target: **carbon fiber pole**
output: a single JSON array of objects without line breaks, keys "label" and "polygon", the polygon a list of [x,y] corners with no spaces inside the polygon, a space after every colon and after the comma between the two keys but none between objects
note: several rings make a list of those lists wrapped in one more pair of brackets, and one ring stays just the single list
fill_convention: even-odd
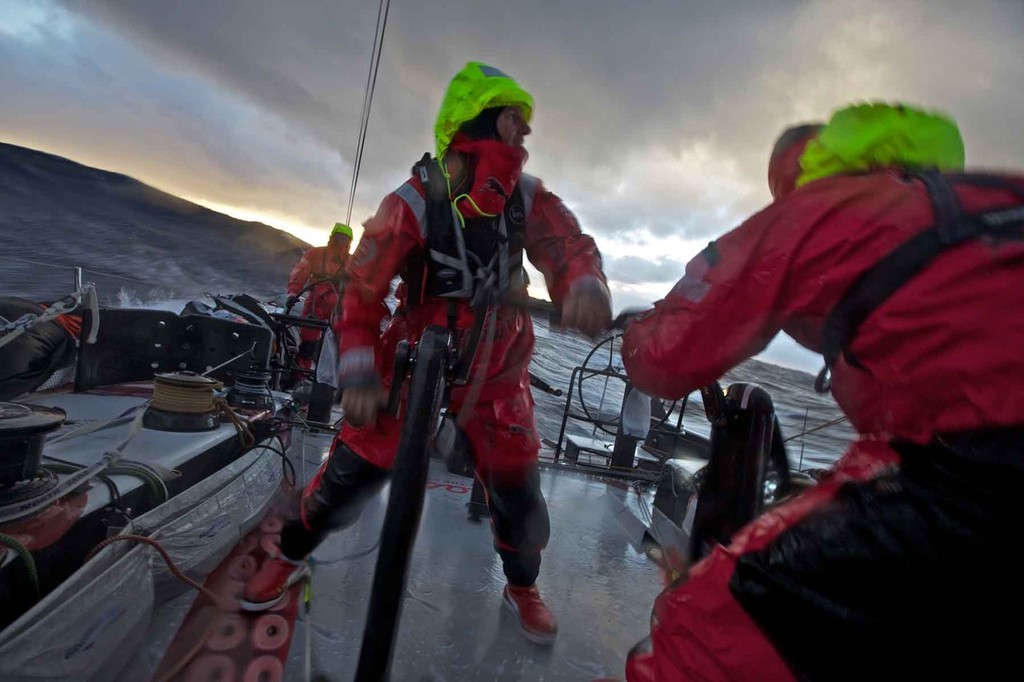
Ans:
[{"label": "carbon fiber pole", "polygon": [[410,385],[407,411],[392,475],[389,497],[385,516],[355,680],[359,682],[376,682],[389,679],[392,654],[404,597],[409,564],[422,512],[428,469],[428,447],[437,428],[451,334],[446,328],[428,327],[418,345]]}]

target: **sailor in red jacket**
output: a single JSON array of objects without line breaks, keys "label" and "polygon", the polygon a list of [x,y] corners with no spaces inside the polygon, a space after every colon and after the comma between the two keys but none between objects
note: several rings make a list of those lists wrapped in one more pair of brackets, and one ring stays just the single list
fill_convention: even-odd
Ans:
[{"label": "sailor in red jacket", "polygon": [[658,598],[650,649],[636,651],[627,665],[628,680],[736,680],[924,678],[999,669],[1016,645],[1005,647],[1001,620],[1018,617],[1024,602],[1018,565],[1004,554],[1021,531],[1020,496],[1024,490],[1024,310],[1024,176],[963,174],[963,147],[957,126],[944,117],[903,106],[861,105],[839,111],[826,126],[797,127],[782,137],[773,152],[769,174],[774,203],[710,245],[687,265],[685,274],[668,296],[627,328],[622,352],[626,369],[637,388],[664,398],[679,398],[721,376],[727,369],[762,350],[781,329],[827,359],[833,395],[860,435],[826,479],[805,494],[764,514],[691,568],[688,581]]},{"label": "sailor in red jacket", "polygon": [[[287,306],[290,310],[304,293],[305,296],[301,315],[328,322],[332,320],[339,301],[338,286],[347,266],[353,233],[351,227],[342,223],[335,223],[327,245],[308,249],[294,267],[290,274],[287,288],[288,296]],[[301,343],[296,361],[297,366],[308,368],[312,366],[313,357],[320,331],[303,327],[300,331]]]},{"label": "sailor in red jacket", "polygon": [[[455,326],[464,341],[475,319],[469,300],[480,281],[492,277],[503,301],[493,307],[493,343],[480,347],[467,386],[453,389],[448,413],[457,414],[468,441],[475,470],[486,486],[498,552],[508,581],[504,603],[517,614],[526,636],[537,643],[552,644],[558,629],[535,584],[549,531],[547,509],[539,487],[537,460],[539,441],[534,422],[528,370],[534,342],[530,313],[514,302],[526,295],[525,255],[543,274],[553,303],[561,308],[563,324],[593,334],[607,326],[611,307],[599,252],[591,238],[583,234],[573,214],[537,178],[521,173],[534,100],[510,78],[495,68],[472,61],[451,82],[436,123],[437,161],[428,156],[415,166],[412,178],[384,199],[375,216],[369,220],[349,267],[340,326],[340,368],[346,422],[331,456],[304,494],[302,523],[285,527],[280,546],[285,559],[268,562],[248,585],[244,597],[249,609],[270,606],[289,582],[301,577],[302,561],[329,532],[354,521],[362,501],[383,483],[395,458],[402,424],[390,415],[377,413],[383,392],[390,386],[394,347],[401,339],[416,341],[427,325]],[[404,277],[398,295],[401,304],[381,335],[382,303],[394,276]]]}]

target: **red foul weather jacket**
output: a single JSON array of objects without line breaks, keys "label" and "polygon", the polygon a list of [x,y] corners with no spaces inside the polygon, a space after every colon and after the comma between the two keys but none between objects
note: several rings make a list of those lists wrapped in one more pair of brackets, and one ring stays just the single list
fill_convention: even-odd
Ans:
[{"label": "red foul weather jacket", "polygon": [[[935,224],[936,218],[924,182],[898,169],[818,179],[785,195],[712,244],[688,264],[684,276],[663,301],[628,327],[623,346],[624,364],[634,384],[643,391],[666,398],[679,398],[721,376],[727,369],[762,350],[781,329],[812,351],[822,352],[824,320],[859,276],[911,237]],[[866,318],[848,346],[860,369],[841,356],[832,371],[832,394],[860,434],[887,440],[898,438],[925,444],[935,433],[1024,424],[1024,402],[1016,398],[1024,369],[1024,314],[1019,313],[1024,279],[1024,242],[981,237],[942,253],[922,272],[898,289]],[[1022,200],[1011,191],[961,182],[948,175],[964,214],[1018,206]],[[1003,180],[1024,190],[1024,176],[1001,176]]]},{"label": "red foul weather jacket", "polygon": [[[427,296],[421,305],[406,306],[400,289],[400,303],[383,341],[380,326],[387,309],[382,305],[393,278],[413,262],[425,260],[426,223],[424,186],[415,175],[383,200],[376,214],[365,225],[365,231],[349,265],[342,314],[338,327],[342,385],[357,385],[375,373],[389,382],[394,343],[401,338],[417,340],[427,325],[448,326],[448,300]],[[476,168],[478,177],[485,168],[488,177],[502,177],[503,185],[511,181],[522,193],[525,210],[523,253],[545,277],[548,292],[555,305],[559,307],[574,283],[585,277],[595,277],[604,282],[600,255],[592,238],[582,233],[577,220],[557,196],[547,190],[537,178],[517,172],[495,172],[492,167],[505,162],[497,159],[492,163],[484,156],[468,166]],[[495,338],[484,375],[486,380],[479,396],[480,401],[502,400],[529,391],[528,369],[534,342],[532,323],[527,310],[499,305]],[[470,329],[474,321],[468,302],[458,302],[457,329]],[[471,154],[478,150],[486,155],[493,144],[466,143],[458,147]],[[470,375],[476,378],[483,353],[479,351]],[[453,391],[453,402],[459,403],[468,386]],[[486,195],[475,195],[478,204],[484,205]]]},{"label": "red foul weather jacket", "polygon": [[[786,530],[827,503],[846,482],[867,480],[899,459],[887,442],[898,438],[923,444],[939,433],[1024,424],[1024,403],[1016,398],[1024,368],[1024,315],[1019,314],[1020,284],[1024,278],[1024,242],[981,237],[944,251],[867,315],[832,368],[832,394],[863,437],[853,444],[822,484],[755,520],[692,569],[687,584],[662,595],[662,623],[652,630],[653,651],[630,658],[626,678],[636,682],[659,679],[794,679],[784,660],[730,592],[729,583],[740,555],[761,550]],[[686,266],[686,273],[665,299],[628,327],[623,344],[624,364],[634,384],[644,392],[675,399],[720,377],[730,367],[762,350],[781,329],[812,350],[822,352],[826,319],[857,279],[898,247],[937,223],[932,203],[923,181],[897,169],[819,179],[787,194],[778,193],[796,177],[793,169],[772,168],[769,177],[780,199],[712,244]],[[963,182],[947,176],[965,215],[1020,206],[1020,195],[1013,191]],[[1003,176],[1000,180],[1024,191],[1024,177]],[[796,164],[796,152],[782,159]]]},{"label": "red foul weather jacket", "polygon": [[[324,279],[332,279],[345,270],[348,257],[346,252],[339,254],[332,253],[329,246],[316,246],[306,251],[290,273],[287,290],[290,295],[296,295],[308,284],[312,281]],[[329,321],[338,303],[338,294],[334,285],[329,282],[315,285],[307,292],[301,313],[305,317],[312,317],[320,320]],[[299,333],[303,340],[315,340],[320,333],[316,330],[302,328]]]}]

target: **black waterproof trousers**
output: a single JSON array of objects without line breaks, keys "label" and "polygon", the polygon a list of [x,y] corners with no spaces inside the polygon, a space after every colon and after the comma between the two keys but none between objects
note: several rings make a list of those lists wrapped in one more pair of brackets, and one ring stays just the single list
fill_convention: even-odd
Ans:
[{"label": "black waterproof trousers", "polygon": [[[366,461],[337,439],[334,448],[328,460],[308,486],[303,496],[302,519],[286,525],[282,532],[280,546],[283,554],[290,559],[299,560],[309,555],[326,537],[330,531],[343,529],[356,521],[365,505],[380,489],[387,480],[390,472]],[[484,481],[488,506],[494,530],[495,547],[502,559],[505,574],[511,584],[518,586],[533,586],[539,573],[542,550],[549,539],[550,529],[547,507],[541,492],[539,472],[535,466],[518,485],[510,486]]]}]

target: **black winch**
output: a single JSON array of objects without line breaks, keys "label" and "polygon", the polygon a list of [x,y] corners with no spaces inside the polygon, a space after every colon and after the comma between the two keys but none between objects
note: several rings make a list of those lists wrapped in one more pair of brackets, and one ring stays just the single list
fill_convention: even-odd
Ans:
[{"label": "black winch", "polygon": [[56,408],[9,402],[0,402],[0,488],[5,488],[21,481],[36,478],[39,472],[43,446],[46,434],[59,428],[63,425],[66,415],[64,411]]},{"label": "black winch", "polygon": [[270,372],[250,371],[236,377],[233,385],[227,392],[226,399],[229,405],[234,408],[259,409],[272,409],[274,401],[269,385],[272,376]]}]

